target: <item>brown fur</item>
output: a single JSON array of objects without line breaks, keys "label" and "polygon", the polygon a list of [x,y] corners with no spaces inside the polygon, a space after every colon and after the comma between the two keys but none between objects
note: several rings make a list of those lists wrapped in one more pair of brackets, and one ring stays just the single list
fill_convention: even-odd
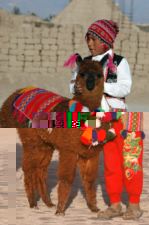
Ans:
[{"label": "brown fur", "polygon": [[[101,106],[101,101],[103,93],[104,81],[102,69],[102,67],[99,62],[89,60],[85,60],[81,63],[79,72],[77,76],[77,83],[79,83],[82,88],[82,94],[78,95],[74,95],[73,99],[78,101],[82,103],[83,105],[88,107],[90,111],[95,111],[93,110]],[[10,128],[21,127],[28,127],[27,123],[21,123],[21,124],[17,122],[17,118],[15,120],[12,114],[13,108],[13,102],[18,94],[21,90],[22,89],[19,89],[9,96],[8,98],[3,104],[0,111],[0,127]],[[89,91],[86,87],[86,77],[82,77],[79,73],[86,73],[86,71],[89,72],[97,73],[97,72],[101,74],[101,78],[100,79],[96,77],[95,80],[95,86],[93,90]],[[68,105],[68,103],[70,99],[66,98],[65,99],[65,100],[53,108],[52,112],[64,112],[69,110]]]},{"label": "brown fur", "polygon": [[[23,160],[22,164],[24,173],[24,179],[25,187],[30,207],[34,207],[38,205],[35,197],[35,193],[38,192],[45,204],[50,207],[54,205],[53,204],[48,194],[47,183],[46,185],[48,167],[50,163],[54,149],[58,149],[59,153],[59,157],[58,178],[59,182],[58,189],[58,197],[57,214],[63,214],[65,210],[66,205],[75,175],[77,165],[79,166],[83,184],[85,189],[87,204],[92,211],[98,211],[96,204],[96,196],[95,183],[97,175],[99,160],[99,153],[103,146],[91,147],[90,149],[81,143],[80,138],[83,132],[81,129],[65,128],[54,128],[50,134],[47,129],[37,129],[27,128],[27,123],[20,124],[12,117],[12,103],[20,90],[18,90],[9,97],[4,103],[0,112],[0,123],[2,127],[17,127],[18,132],[23,146]],[[96,77],[96,84],[94,90],[88,91],[85,84],[86,78],[78,74],[77,80],[83,89],[83,95],[74,96],[74,99],[79,100],[83,105],[88,106],[91,111],[100,106],[103,90],[103,75],[100,79]],[[87,60],[81,64],[79,72],[83,72],[87,71],[94,72],[98,72],[102,73],[101,65],[97,62]],[[68,98],[64,102],[54,108],[53,111],[68,111]]]}]

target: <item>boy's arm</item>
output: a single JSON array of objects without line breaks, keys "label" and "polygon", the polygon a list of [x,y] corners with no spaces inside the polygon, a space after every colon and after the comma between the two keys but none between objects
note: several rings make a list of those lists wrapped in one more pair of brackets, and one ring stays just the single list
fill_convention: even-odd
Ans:
[{"label": "boy's arm", "polygon": [[104,93],[105,93],[111,96],[116,97],[122,98],[126,96],[130,93],[132,84],[132,79],[130,70],[129,65],[126,59],[124,57],[119,65],[118,64],[117,71],[117,82],[115,83],[109,83],[105,82],[104,85]]}]

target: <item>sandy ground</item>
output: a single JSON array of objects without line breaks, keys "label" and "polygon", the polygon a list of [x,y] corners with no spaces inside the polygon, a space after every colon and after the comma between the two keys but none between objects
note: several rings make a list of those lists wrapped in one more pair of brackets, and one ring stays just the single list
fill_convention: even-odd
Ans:
[{"label": "sandy ground", "polygon": [[[128,225],[136,224],[145,225],[149,224],[149,155],[148,153],[149,149],[149,111],[148,113],[144,113],[145,117],[145,128],[146,136],[144,150],[144,184],[143,193],[141,197],[141,206],[144,211],[142,218],[138,221],[124,221],[120,218],[116,218],[110,221],[98,221],[96,218],[96,214],[90,212],[86,205],[83,191],[78,173],[74,182],[68,206],[65,217],[57,217],[55,214],[55,208],[49,209],[44,204],[40,199],[39,204],[39,210],[31,209],[29,208],[27,200],[25,193],[23,182],[23,173],[21,168],[22,148],[20,141],[16,133],[16,130],[11,128],[9,129],[1,128],[0,131],[0,225],[8,224],[27,225],[34,223],[37,225],[44,225],[48,224],[55,225],[53,224],[60,225],[60,224],[67,225],[89,225],[104,224],[108,225],[113,224],[117,225],[121,224],[130,224]],[[57,180],[56,173],[58,162],[58,156],[56,151],[49,169],[49,176],[50,180],[49,191],[51,195],[53,202],[57,203]],[[103,157],[101,157],[100,164],[99,172],[99,176],[97,184],[97,194],[98,204],[101,209],[105,208],[108,200],[106,195],[105,190],[103,175]],[[124,193],[123,198],[124,203],[126,202],[126,196]],[[123,209],[125,209],[125,205],[123,204]]]}]

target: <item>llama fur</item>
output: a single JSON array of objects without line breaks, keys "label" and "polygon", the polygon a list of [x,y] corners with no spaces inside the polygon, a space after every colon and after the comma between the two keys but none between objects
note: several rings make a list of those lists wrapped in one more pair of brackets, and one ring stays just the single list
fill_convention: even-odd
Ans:
[{"label": "llama fur", "polygon": [[[59,215],[64,214],[69,195],[76,171],[77,166],[79,167],[80,173],[85,191],[87,204],[91,211],[97,212],[98,208],[96,202],[96,190],[95,185],[99,163],[99,155],[103,145],[93,146],[89,148],[81,143],[80,138],[83,132],[82,129],[67,128],[39,129],[28,128],[27,122],[19,123],[13,115],[13,104],[20,90],[18,90],[8,97],[8,98],[3,104],[0,113],[0,123],[1,127],[17,128],[17,130],[23,146],[23,153],[22,166],[24,173],[24,183],[27,196],[30,207],[37,207],[36,193],[39,194],[45,204],[49,207],[54,206],[49,195],[48,190],[47,183],[48,167],[51,161],[53,152],[56,148],[59,152],[58,181],[58,202],[56,212]],[[79,93],[76,88],[73,99],[80,102],[84,106],[88,107],[90,111],[94,111],[96,108],[101,106],[101,101],[103,93],[104,81],[102,67],[99,62],[88,60],[82,60],[79,66],[79,70],[76,81],[82,88],[82,93]],[[68,105],[69,99],[65,98],[65,100],[52,109],[53,112],[64,112],[69,110]],[[92,78],[93,82],[93,88],[88,91],[87,83],[91,74],[93,74]],[[108,130],[110,126],[109,122],[101,125]],[[36,118],[40,120],[44,118]]]}]

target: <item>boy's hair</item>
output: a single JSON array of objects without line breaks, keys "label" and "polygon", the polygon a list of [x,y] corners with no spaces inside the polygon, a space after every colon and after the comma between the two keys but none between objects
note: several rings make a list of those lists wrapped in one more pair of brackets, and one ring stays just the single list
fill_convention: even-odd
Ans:
[{"label": "boy's hair", "polygon": [[119,31],[118,24],[111,20],[107,20],[103,19],[102,20],[98,20],[91,24],[88,29],[86,35],[86,37],[89,33],[90,34],[96,37],[101,40],[101,41],[105,43],[105,45],[106,45],[111,48],[113,47],[113,44],[117,35]]}]

